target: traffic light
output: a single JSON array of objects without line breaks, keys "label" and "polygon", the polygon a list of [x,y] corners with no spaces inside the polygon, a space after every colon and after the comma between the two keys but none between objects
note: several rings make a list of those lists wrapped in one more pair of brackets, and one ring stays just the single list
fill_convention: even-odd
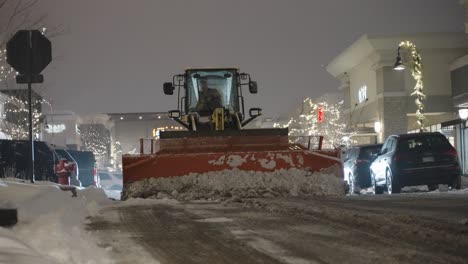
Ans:
[{"label": "traffic light", "polygon": [[323,122],[324,118],[324,109],[323,107],[319,107],[318,110],[318,122]]}]

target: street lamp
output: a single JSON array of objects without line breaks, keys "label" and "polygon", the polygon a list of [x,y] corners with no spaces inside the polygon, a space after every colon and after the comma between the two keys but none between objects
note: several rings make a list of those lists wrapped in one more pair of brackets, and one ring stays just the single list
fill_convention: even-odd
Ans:
[{"label": "street lamp", "polygon": [[400,47],[398,47],[397,56],[396,61],[394,66],[394,70],[401,71],[406,69],[406,67],[403,63],[400,53]]},{"label": "street lamp", "polygon": [[468,109],[460,109],[459,108],[458,113],[461,119],[466,120],[468,119]]},{"label": "street lamp", "polygon": [[423,66],[420,54],[415,45],[409,41],[404,41],[399,44],[398,49],[398,53],[394,67],[394,70],[398,70],[400,71],[406,68],[401,57],[400,52],[401,49],[407,49],[411,56],[411,72],[412,76],[416,82],[413,93],[410,94],[416,97],[415,101],[416,107],[416,117],[420,132],[424,132],[424,125],[425,117],[423,113],[424,109],[424,105],[422,101],[427,97],[424,95],[423,90],[422,70]]}]

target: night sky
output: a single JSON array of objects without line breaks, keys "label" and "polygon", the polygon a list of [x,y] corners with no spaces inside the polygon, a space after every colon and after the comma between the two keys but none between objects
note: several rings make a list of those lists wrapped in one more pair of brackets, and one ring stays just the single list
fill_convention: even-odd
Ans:
[{"label": "night sky", "polygon": [[37,12],[48,13],[48,27],[61,27],[64,33],[53,39],[54,61],[45,72],[46,86],[39,90],[52,100],[55,112],[72,111],[80,114],[130,112],[154,112],[175,109],[176,97],[164,96],[161,85],[188,67],[201,67],[234,66],[252,74],[259,86],[259,94],[246,97],[247,107],[262,107],[265,116],[276,116],[288,112],[306,96],[317,97],[324,93],[337,91],[338,81],[326,72],[324,66],[362,35],[368,33],[390,33],[463,31],[463,9],[456,0],[238,0],[234,1],[214,0],[131,0],[41,0]]}]

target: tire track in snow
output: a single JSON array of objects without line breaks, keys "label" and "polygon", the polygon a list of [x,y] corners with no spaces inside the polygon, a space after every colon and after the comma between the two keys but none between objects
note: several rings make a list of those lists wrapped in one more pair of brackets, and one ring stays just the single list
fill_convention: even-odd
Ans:
[{"label": "tire track in snow", "polygon": [[263,254],[254,249],[244,245],[231,234],[225,231],[221,230],[211,223],[196,221],[201,219],[183,210],[172,206],[160,205],[156,206],[146,206],[124,207],[120,208],[120,212],[122,223],[122,228],[132,233],[134,240],[144,246],[148,252],[152,253],[162,264],[183,263],[239,263],[240,260],[243,263],[280,263],[266,254]]}]

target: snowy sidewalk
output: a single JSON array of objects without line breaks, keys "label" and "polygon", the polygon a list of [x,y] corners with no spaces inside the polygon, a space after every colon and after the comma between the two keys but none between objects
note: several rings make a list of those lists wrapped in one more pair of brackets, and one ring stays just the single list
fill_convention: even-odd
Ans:
[{"label": "snowy sidewalk", "polygon": [[18,208],[18,223],[10,228],[0,228],[0,263],[29,263],[63,263],[72,264],[113,263],[107,255],[104,249],[97,246],[92,237],[84,229],[88,217],[97,215],[101,206],[108,205],[112,203],[101,189],[89,188],[77,192],[77,197],[73,197],[72,192],[60,190],[59,186],[49,182],[39,182],[32,184],[14,179],[1,179],[0,184],[0,208]]}]

